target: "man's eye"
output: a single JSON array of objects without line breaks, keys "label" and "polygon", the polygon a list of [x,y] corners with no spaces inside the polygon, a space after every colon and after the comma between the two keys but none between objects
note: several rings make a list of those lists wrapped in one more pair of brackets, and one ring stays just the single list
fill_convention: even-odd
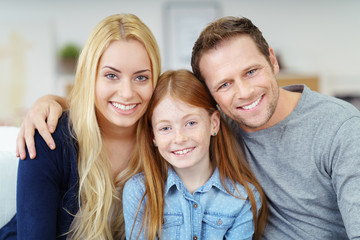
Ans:
[{"label": "man's eye", "polygon": [[227,82],[223,84],[218,88],[220,89],[228,87],[230,84]]},{"label": "man's eye", "polygon": [[251,76],[251,75],[255,74],[256,70],[257,69],[253,69],[249,71],[248,70],[247,75]]}]

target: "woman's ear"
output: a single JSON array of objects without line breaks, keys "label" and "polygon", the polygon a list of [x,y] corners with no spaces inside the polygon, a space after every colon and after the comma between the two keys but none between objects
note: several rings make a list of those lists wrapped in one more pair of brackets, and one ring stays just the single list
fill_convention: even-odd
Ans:
[{"label": "woman's ear", "polygon": [[154,147],[157,147],[156,141],[154,137],[153,142]]},{"label": "woman's ear", "polygon": [[220,128],[220,115],[219,111],[215,111],[214,114],[213,112],[210,118],[211,122],[211,134],[212,136],[216,136]]}]

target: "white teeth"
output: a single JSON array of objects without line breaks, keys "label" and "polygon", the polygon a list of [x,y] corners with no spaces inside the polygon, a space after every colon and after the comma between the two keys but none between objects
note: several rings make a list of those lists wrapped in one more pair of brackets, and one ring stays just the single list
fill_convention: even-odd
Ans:
[{"label": "white teeth", "polygon": [[125,111],[128,111],[132,109],[137,105],[135,104],[129,105],[125,105],[114,102],[112,102],[112,105],[117,108]]},{"label": "white teeth", "polygon": [[186,150],[174,151],[174,154],[178,155],[182,155],[187,153],[191,151],[191,149],[184,149]]},{"label": "white teeth", "polygon": [[255,107],[256,106],[257,106],[261,99],[261,96],[260,98],[251,104],[247,106],[241,107],[244,109],[249,110]]}]

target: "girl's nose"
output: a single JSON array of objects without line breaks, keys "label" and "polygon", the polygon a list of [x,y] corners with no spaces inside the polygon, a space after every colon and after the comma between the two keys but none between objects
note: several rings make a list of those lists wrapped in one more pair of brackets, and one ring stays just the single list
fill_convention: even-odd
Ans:
[{"label": "girl's nose", "polygon": [[174,142],[178,144],[186,141],[187,140],[187,136],[186,135],[183,131],[179,130],[177,130],[175,134],[175,137]]}]

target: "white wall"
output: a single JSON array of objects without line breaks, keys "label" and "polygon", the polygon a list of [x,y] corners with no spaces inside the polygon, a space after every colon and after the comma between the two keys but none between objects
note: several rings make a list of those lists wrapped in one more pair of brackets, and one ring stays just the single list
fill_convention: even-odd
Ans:
[{"label": "white wall", "polygon": [[[0,96],[6,96],[13,105],[18,108],[16,114],[21,115],[38,97],[47,93],[63,94],[60,87],[61,81],[57,73],[56,53],[61,46],[68,42],[74,42],[83,45],[93,27],[102,19],[110,14],[128,12],[136,14],[150,27],[158,41],[163,59],[166,67],[165,40],[164,23],[168,20],[163,18],[163,5],[175,1],[167,0],[111,0],[97,1],[93,0],[61,1],[47,0],[49,1],[3,0],[0,3]],[[280,54],[285,67],[290,71],[321,76],[321,90],[327,94],[335,94],[339,91],[354,94],[360,94],[360,13],[360,1],[356,0],[339,1],[335,0],[298,1],[288,0],[217,0],[222,16],[226,15],[243,16],[250,18],[262,31],[265,37],[276,52]],[[24,66],[13,66],[6,53],[14,43],[10,39],[11,28],[18,29],[26,29],[28,36],[33,31],[33,38],[39,38],[39,43],[30,43],[37,56],[26,56]],[[9,117],[9,108],[5,98],[1,98],[0,121]],[[28,79],[11,87],[18,93],[9,96],[9,82],[21,79]],[[23,106],[20,109],[17,102],[22,102]],[[195,1],[179,1],[185,3],[190,3]],[[199,0],[205,4],[207,0]]]}]

